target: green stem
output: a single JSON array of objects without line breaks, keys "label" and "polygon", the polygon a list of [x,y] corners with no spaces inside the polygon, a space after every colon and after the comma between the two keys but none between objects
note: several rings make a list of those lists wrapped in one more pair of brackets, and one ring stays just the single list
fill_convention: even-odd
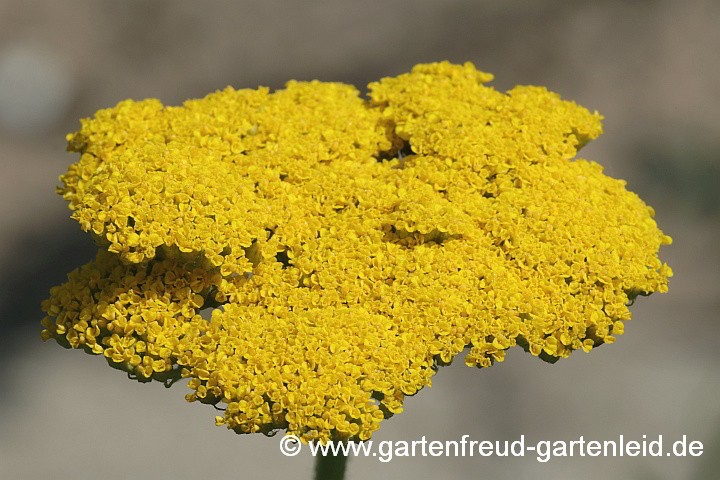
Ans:
[{"label": "green stem", "polygon": [[327,455],[317,456],[316,459],[315,480],[343,480],[345,476],[347,458],[344,454],[340,453],[336,455],[329,452]]}]

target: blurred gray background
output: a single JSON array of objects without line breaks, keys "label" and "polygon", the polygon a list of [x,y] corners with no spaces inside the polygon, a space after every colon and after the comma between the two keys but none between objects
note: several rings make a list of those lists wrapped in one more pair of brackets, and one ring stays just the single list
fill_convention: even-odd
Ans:
[{"label": "blurred gray background", "polygon": [[77,156],[66,153],[64,135],[77,129],[81,118],[124,99],[157,97],[170,106],[230,85],[237,88],[280,87],[288,79],[342,81],[364,88],[369,81],[406,72],[415,63],[440,60],[469,61],[496,75],[495,88],[503,91],[517,84],[540,84],[606,116],[606,134],[584,149],[580,156],[601,162],[609,175],[629,180],[628,187],[657,209],[657,222],[675,241],[660,254],[676,271],[668,293],[638,299],[632,310],[635,317],[617,343],[549,365],[513,349],[505,362],[480,372],[459,362],[438,372],[432,387],[407,400],[405,412],[386,422],[374,440],[456,440],[466,433],[476,440],[515,440],[523,433],[529,443],[541,440],[614,440],[665,437],[665,445],[684,436],[705,443],[705,454],[697,458],[557,458],[542,464],[533,458],[398,458],[383,464],[375,458],[351,458],[348,478],[463,478],[717,479],[720,438],[719,306],[720,157],[720,2],[708,0],[664,1],[575,1],[464,0],[251,2],[0,0],[0,338],[0,479],[57,479],[312,478],[312,458],[305,452],[291,459],[279,455],[278,437],[238,436],[214,425],[212,407],[184,402],[185,386],[139,385],[107,366],[103,359],[40,342],[40,303],[51,286],[63,282],[67,272],[93,258],[94,245],[70,218],[65,202],[53,193],[57,178]]}]

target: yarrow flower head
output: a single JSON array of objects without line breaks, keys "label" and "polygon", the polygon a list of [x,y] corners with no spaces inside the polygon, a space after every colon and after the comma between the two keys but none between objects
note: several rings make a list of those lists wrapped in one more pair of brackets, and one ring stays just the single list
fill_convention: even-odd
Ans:
[{"label": "yarrow flower head", "polygon": [[[43,338],[105,357],[110,364],[140,381],[190,379],[188,400],[224,406],[215,422],[239,433],[271,433],[282,430],[306,440],[368,440],[384,419],[402,411],[405,398],[430,385],[436,371],[467,349],[465,364],[484,368],[504,360],[507,349],[517,345],[549,362],[614,341],[631,316],[627,306],[636,296],[666,291],[671,269],[656,257],[660,246],[671,242],[653,220],[654,211],[594,162],[575,158],[579,148],[602,133],[601,117],[540,87],[519,86],[503,94],[485,85],[493,77],[472,66],[443,63],[416,65],[410,73],[369,84],[369,100],[362,99],[354,87],[337,83],[289,81],[281,91],[228,89],[170,108],[156,100],[126,101],[82,121],[82,129],[68,136],[69,150],[80,154],[58,188],[81,227],[101,246],[94,261],[78,269],[44,303]],[[212,306],[211,317],[199,312]]]}]

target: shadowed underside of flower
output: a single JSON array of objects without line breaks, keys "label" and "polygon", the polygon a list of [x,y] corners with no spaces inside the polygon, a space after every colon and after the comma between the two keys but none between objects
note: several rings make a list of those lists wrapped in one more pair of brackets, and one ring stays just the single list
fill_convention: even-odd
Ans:
[{"label": "shadowed underside of flower", "polygon": [[[69,274],[69,282],[54,288],[44,307],[43,338],[105,356],[109,363],[141,381],[190,377],[188,400],[225,405],[224,415],[215,419],[240,433],[287,431],[305,440],[368,439],[386,417],[402,411],[404,398],[431,384],[434,372],[468,347],[465,364],[484,368],[504,359],[507,348],[516,345],[549,361],[614,340],[630,317],[627,305],[637,295],[666,291],[671,269],[656,258],[660,245],[671,243],[652,220],[653,211],[619,181],[603,175],[600,165],[574,157],[578,148],[601,133],[601,117],[540,87],[517,87],[504,94],[484,85],[493,77],[466,65],[440,63],[415,66],[411,73],[370,84],[370,100],[364,102],[353,87],[335,83],[290,81],[282,91],[227,89],[177,107],[164,107],[158,100],[126,101],[83,121],[81,130],[68,136],[69,149],[82,154],[58,187],[77,220],[102,246],[95,261]],[[214,306],[210,320],[199,311]]]}]

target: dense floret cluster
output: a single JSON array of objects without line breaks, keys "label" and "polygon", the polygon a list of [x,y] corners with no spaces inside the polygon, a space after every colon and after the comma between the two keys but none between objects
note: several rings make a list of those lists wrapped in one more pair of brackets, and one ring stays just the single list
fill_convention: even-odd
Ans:
[{"label": "dense floret cluster", "polygon": [[60,190],[79,224],[101,244],[96,260],[71,273],[68,282],[53,289],[44,307],[43,338],[105,356],[109,363],[141,381],[189,378],[189,400],[224,405],[224,414],[215,420],[240,433],[286,431],[308,440],[368,439],[386,417],[403,410],[404,398],[431,384],[435,371],[467,348],[466,365],[484,367],[503,360],[508,348],[517,345],[549,362],[614,340],[630,317],[627,305],[637,295],[666,291],[671,269],[656,257],[660,245],[671,243],[653,221],[653,210],[593,162],[574,158],[579,148],[602,132],[601,117],[542,88],[523,86],[502,94],[485,85],[493,77],[466,65],[440,63],[415,66],[412,72],[370,84],[369,100],[361,99],[355,87],[334,83],[290,81],[282,91],[228,89],[170,108],[155,100],[125,101],[82,122],[82,129],[68,136],[69,149],[82,155],[62,178]]}]

